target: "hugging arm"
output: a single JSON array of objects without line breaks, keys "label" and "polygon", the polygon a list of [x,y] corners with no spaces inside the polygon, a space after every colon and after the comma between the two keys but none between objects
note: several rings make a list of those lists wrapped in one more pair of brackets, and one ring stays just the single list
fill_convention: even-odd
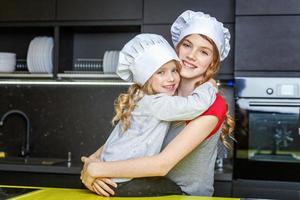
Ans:
[{"label": "hugging arm", "polygon": [[102,145],[98,150],[89,156],[89,158],[95,159],[99,159],[100,156],[102,152],[103,148],[104,145]]},{"label": "hugging arm", "polygon": [[218,122],[218,118],[210,115],[205,115],[207,116],[202,116],[192,121],[172,140],[162,152],[157,155],[152,156],[121,161],[105,162],[92,162],[87,166],[87,170],[90,176],[94,178],[101,177],[139,177],[162,176],[166,175],[181,159],[182,159],[197,147],[210,133],[214,129]]},{"label": "hugging arm", "polygon": [[217,88],[213,86],[211,82],[206,82],[199,86],[193,91],[191,95],[185,97],[179,96],[169,96],[165,94],[149,95],[145,97],[145,101],[149,100],[151,102],[149,106],[145,109],[149,111],[154,116],[161,120],[168,121],[176,121],[189,120],[193,119],[198,116],[204,112],[212,105],[216,98]]}]

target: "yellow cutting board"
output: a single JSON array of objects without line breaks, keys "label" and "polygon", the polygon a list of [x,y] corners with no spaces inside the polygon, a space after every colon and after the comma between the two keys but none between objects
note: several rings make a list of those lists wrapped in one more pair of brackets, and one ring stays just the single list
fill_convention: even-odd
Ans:
[{"label": "yellow cutting board", "polygon": [[57,188],[45,188],[33,187],[11,186],[1,186],[3,187],[7,187],[30,188],[41,189],[36,191],[35,191],[22,195],[15,197],[9,199],[12,200],[105,200],[109,199],[114,200],[136,200],[140,199],[145,200],[239,200],[239,198],[232,198],[212,197],[189,196],[183,196],[177,195],[171,196],[149,197],[109,197],[111,198],[106,197],[102,197],[93,193],[88,190],[84,189],[79,189]]}]

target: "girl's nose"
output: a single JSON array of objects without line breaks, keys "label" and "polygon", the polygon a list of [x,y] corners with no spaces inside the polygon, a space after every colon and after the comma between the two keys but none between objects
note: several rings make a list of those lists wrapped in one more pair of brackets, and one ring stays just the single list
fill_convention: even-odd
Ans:
[{"label": "girl's nose", "polygon": [[195,52],[194,51],[190,51],[187,55],[187,58],[191,60],[195,60]]},{"label": "girl's nose", "polygon": [[174,79],[174,76],[172,72],[168,74],[168,81],[174,81],[175,77]]}]

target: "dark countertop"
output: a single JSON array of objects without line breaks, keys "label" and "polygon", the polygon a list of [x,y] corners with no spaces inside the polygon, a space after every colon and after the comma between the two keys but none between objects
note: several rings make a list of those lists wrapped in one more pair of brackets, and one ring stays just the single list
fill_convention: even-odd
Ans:
[{"label": "dark countertop", "polygon": [[233,168],[232,161],[231,159],[224,159],[222,167],[218,167],[217,164],[215,170],[214,179],[217,181],[232,181],[233,172]]},{"label": "dark countertop", "polygon": [[[75,175],[80,174],[82,167],[82,163],[77,161],[75,162],[67,161],[66,159],[52,158],[28,157],[8,157],[4,158],[0,158],[0,171],[7,171],[14,172],[12,171],[21,172],[26,172],[45,173],[68,174],[72,175],[73,174]],[[224,159],[221,166],[216,164],[215,173],[215,180],[220,181],[232,181],[232,173],[233,169],[232,165],[232,161],[228,159]]]},{"label": "dark countertop", "polygon": [[[21,164],[6,164],[0,163],[0,170],[3,171],[8,171],[29,172],[48,173],[69,174],[75,174],[73,175],[79,174],[82,168],[82,164],[80,163],[70,163],[72,164],[64,163],[52,165],[41,165]],[[215,172],[215,180],[220,181],[232,181],[232,166],[228,165],[226,165],[221,169],[216,169]]]},{"label": "dark countertop", "polygon": [[0,171],[9,171],[28,172],[47,173],[66,174],[80,174],[80,172],[82,168],[82,164],[80,163],[71,163],[63,162],[65,163],[61,163],[53,165],[44,165],[24,164],[12,164],[4,163],[6,164],[0,163]]}]

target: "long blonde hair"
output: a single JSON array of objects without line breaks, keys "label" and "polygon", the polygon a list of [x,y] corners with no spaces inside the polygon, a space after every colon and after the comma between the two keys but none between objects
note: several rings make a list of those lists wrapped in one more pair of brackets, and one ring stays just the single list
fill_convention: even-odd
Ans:
[{"label": "long blonde hair", "polygon": [[[155,94],[157,93],[153,90],[152,83],[152,75],[147,82],[142,86],[135,84],[129,86],[127,93],[123,93],[118,96],[114,103],[114,107],[115,115],[112,120],[112,124],[115,125],[119,120],[122,124],[122,129],[124,132],[129,128],[130,124],[130,122],[131,114],[138,102],[144,95],[150,95]],[[179,71],[180,69],[180,65],[178,61],[172,60],[168,62],[175,62],[177,70]]]},{"label": "long blonde hair", "polygon": [[137,104],[138,101],[146,94],[153,94],[153,91],[149,80],[142,86],[141,86],[137,84],[130,85],[126,93],[121,93],[115,101],[114,103],[114,107],[115,115],[112,120],[112,124],[115,125],[119,120],[122,124],[122,130],[125,131],[129,128],[130,124],[130,122],[131,114]]},{"label": "long blonde hair", "polygon": [[[213,40],[206,36],[201,34],[198,34],[205,39],[210,42],[213,47],[213,59],[203,76],[204,78],[200,81],[195,84],[195,88],[196,87],[208,81],[215,76],[218,71],[220,67],[220,58],[218,49]],[[227,140],[227,138],[230,138],[234,140],[233,136],[231,134],[233,131],[235,126],[235,122],[233,117],[229,114],[228,110],[226,114],[225,120],[222,126],[220,138],[222,142],[227,148],[231,148],[230,144]],[[182,44],[182,43],[187,36],[186,37],[182,39],[179,43],[176,48],[177,54],[179,48]],[[227,107],[228,109],[228,105],[227,103]]]}]

